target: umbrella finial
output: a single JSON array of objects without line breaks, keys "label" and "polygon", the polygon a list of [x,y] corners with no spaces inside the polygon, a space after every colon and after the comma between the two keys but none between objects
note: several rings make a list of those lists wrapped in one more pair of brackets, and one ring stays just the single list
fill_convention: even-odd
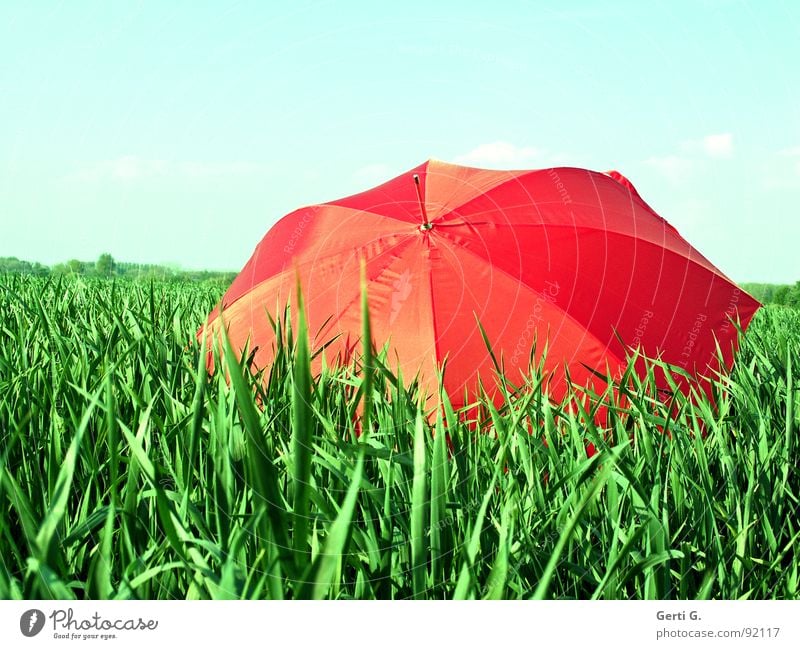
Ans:
[{"label": "umbrella finial", "polygon": [[420,179],[418,174],[414,174],[413,178],[416,188],[417,195],[422,216],[423,220],[420,230],[425,231],[432,229],[432,224],[429,222],[423,199],[422,200],[420,185]]}]

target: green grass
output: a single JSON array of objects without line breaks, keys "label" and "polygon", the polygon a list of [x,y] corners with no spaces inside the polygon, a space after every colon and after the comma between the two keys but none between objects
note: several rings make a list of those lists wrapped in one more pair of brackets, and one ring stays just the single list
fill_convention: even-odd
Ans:
[{"label": "green grass", "polygon": [[[552,404],[537,386],[536,375],[496,409],[485,403],[486,420],[467,427],[445,398],[431,422],[420,411],[419,398],[384,366],[384,357],[367,349],[362,364],[311,375],[304,324],[294,333],[279,319],[282,344],[269,375],[252,378],[229,347],[217,351],[229,374],[206,375],[204,351],[194,338],[196,327],[219,296],[220,288],[201,284],[157,284],[3,276],[0,285],[0,598],[544,598],[794,598],[799,596],[800,534],[797,434],[800,421],[800,312],[776,306],[760,310],[745,337],[733,372],[716,382],[717,407],[679,397],[669,408],[656,399],[652,382],[629,375],[618,390],[627,397],[616,404],[608,394],[591,399],[609,404],[608,428],[598,431],[577,394]],[[593,442],[600,452],[587,458],[585,440]],[[355,434],[360,411],[362,436]]]}]

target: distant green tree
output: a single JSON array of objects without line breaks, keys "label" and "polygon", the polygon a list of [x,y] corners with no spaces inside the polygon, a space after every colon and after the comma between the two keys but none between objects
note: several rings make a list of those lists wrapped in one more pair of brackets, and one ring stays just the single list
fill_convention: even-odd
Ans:
[{"label": "distant green tree", "polygon": [[32,264],[27,261],[21,260],[15,257],[0,257],[0,272],[23,273],[31,273],[36,271],[36,267],[40,266],[40,264]]},{"label": "distant green tree", "polygon": [[105,277],[107,277],[113,274],[115,270],[115,262],[112,256],[107,253],[102,253],[95,264],[95,269],[98,275]]},{"label": "distant green tree", "polygon": [[784,303],[788,306],[796,308],[800,308],[800,280],[795,285],[789,288],[785,299]]},{"label": "distant green tree", "polygon": [[66,266],[67,272],[74,274],[81,274],[83,270],[83,263],[76,259],[72,259],[66,262]]},{"label": "distant green tree", "polygon": [[784,305],[788,296],[790,290],[790,286],[782,285],[777,288],[774,293],[773,302],[779,305]]},{"label": "distant green tree", "polygon": [[188,281],[201,283],[208,282],[227,287],[237,275],[233,272],[227,271],[195,270],[183,270],[176,266],[152,264],[138,264],[127,262],[117,262],[109,253],[104,253],[94,262],[86,262],[74,259],[48,267],[38,262],[31,262],[12,257],[0,257],[0,273],[15,273],[45,276],[50,275],[74,275],[122,278],[126,279],[150,281],[150,280],[183,282]]}]

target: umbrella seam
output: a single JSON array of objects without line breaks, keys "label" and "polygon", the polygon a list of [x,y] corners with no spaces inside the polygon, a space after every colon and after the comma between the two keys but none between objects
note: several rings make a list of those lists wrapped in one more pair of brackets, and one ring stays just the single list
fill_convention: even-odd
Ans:
[{"label": "umbrella seam", "polygon": [[[584,331],[593,339],[622,366],[623,365],[617,354],[610,350],[608,345],[603,343],[595,334],[588,329],[586,325],[577,320],[574,316],[565,311],[558,304],[553,304],[567,319],[575,324],[579,329]],[[491,268],[496,269],[512,280],[520,283],[537,296],[544,298],[542,294],[529,284],[520,278],[516,278],[504,269],[498,266],[491,265]],[[461,246],[460,248],[470,255],[488,265],[489,261],[468,248]]]}]

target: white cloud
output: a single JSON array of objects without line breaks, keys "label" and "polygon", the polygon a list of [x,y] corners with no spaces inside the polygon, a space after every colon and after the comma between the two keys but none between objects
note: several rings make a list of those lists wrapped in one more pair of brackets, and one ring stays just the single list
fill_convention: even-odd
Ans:
[{"label": "white cloud", "polygon": [[645,164],[654,168],[669,181],[673,183],[678,184],[683,182],[690,177],[695,169],[695,162],[689,158],[676,155],[668,155],[666,156],[657,156],[651,157],[645,160]]},{"label": "white cloud", "polygon": [[[505,141],[496,141],[479,145],[467,152],[452,158],[443,158],[448,162],[461,165],[492,169],[524,169],[538,167],[545,167],[574,164],[572,157],[562,152],[552,152],[534,147],[518,146]],[[373,163],[357,169],[352,176],[358,186],[370,186],[382,183],[396,176],[404,170],[384,163]]]},{"label": "white cloud", "polygon": [[193,161],[171,162],[159,159],[150,159],[132,155],[124,155],[117,158],[100,162],[88,167],[71,172],[65,177],[68,182],[87,183],[115,181],[120,182],[130,182],[159,177],[169,176],[188,179],[250,175],[267,172],[267,168],[259,164],[239,161],[223,162],[209,162]]},{"label": "white cloud", "polygon": [[765,161],[762,166],[762,183],[764,187],[770,190],[781,188],[797,189],[800,185],[800,146],[794,146],[778,151],[775,157]]},{"label": "white cloud", "polygon": [[768,171],[763,174],[761,180],[761,184],[763,188],[770,191],[777,190],[796,190],[800,189],[800,162],[792,167],[784,170]]},{"label": "white cloud", "polygon": [[733,153],[733,136],[729,133],[723,133],[721,134],[713,134],[705,136],[702,140],[703,149],[708,156],[712,157],[730,157]]},{"label": "white cloud", "polygon": [[464,154],[454,158],[455,163],[469,166],[486,167],[501,167],[505,168],[524,167],[529,165],[536,160],[541,160],[544,152],[534,147],[520,147],[505,141],[496,141],[489,143],[482,144]]},{"label": "white cloud", "polygon": [[700,155],[713,158],[730,158],[733,154],[734,148],[733,135],[730,133],[719,133],[706,135],[698,139],[688,140],[681,143],[680,148],[684,153],[695,155]]},{"label": "white cloud", "polygon": [[390,179],[395,175],[389,165],[382,163],[376,163],[362,167],[354,172],[353,177],[358,185],[370,186],[380,184]]},{"label": "white cloud", "polygon": [[168,165],[164,160],[146,159],[131,155],[124,155],[112,160],[103,161],[92,166],[69,173],[66,178],[68,181],[84,183],[113,180],[124,182],[128,182],[154,176],[165,175]]},{"label": "white cloud", "polygon": [[702,171],[706,167],[705,160],[709,158],[719,159],[732,157],[734,149],[733,136],[730,132],[706,135],[700,138],[682,141],[678,148],[679,152],[661,156],[654,156],[646,159],[645,163],[655,169],[671,183],[680,184]]},{"label": "white cloud", "polygon": [[109,165],[109,170],[111,175],[122,180],[134,180],[145,177],[163,175],[166,170],[166,162],[162,160],[152,160],[144,159],[134,156],[124,156],[112,161]]},{"label": "white cloud", "polygon": [[192,178],[203,178],[225,176],[239,176],[252,175],[266,172],[268,168],[264,165],[243,161],[232,161],[228,162],[181,162],[174,165],[175,169],[179,175]]}]

